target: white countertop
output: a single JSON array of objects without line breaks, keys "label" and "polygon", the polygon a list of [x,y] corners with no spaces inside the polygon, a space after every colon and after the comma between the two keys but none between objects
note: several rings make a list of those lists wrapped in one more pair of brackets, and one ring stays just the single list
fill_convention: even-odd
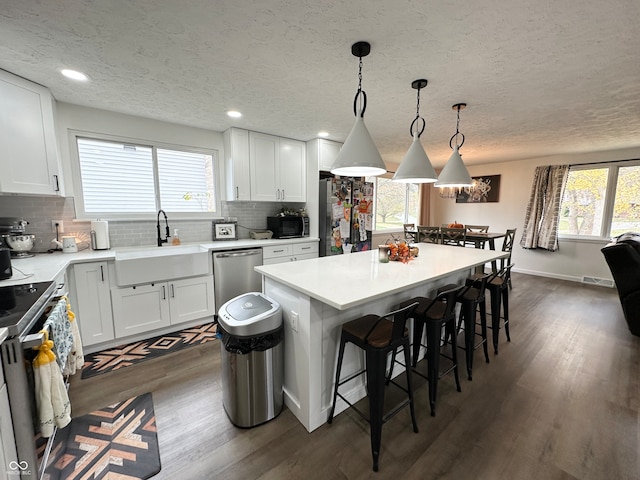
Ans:
[{"label": "white countertop", "polygon": [[418,256],[406,264],[399,262],[379,263],[377,250],[325,257],[300,261],[255,267],[256,271],[267,277],[275,280],[337,309],[344,310],[367,302],[379,296],[397,292],[440,278],[452,273],[469,269],[496,259],[508,256],[508,252],[420,243]]},{"label": "white countertop", "polygon": [[[8,286],[32,282],[39,282],[52,281],[66,269],[70,264],[100,261],[115,261],[116,253],[120,251],[126,252],[152,250],[160,248],[165,249],[179,249],[180,246],[167,246],[159,247],[150,245],[137,247],[123,247],[107,250],[95,250],[88,249],[75,253],[64,253],[60,252],[48,253],[36,253],[33,257],[19,258],[11,258],[13,274],[10,279],[0,280],[0,286]],[[248,239],[240,240],[185,243],[181,246],[197,245],[206,250],[216,251],[245,248],[261,247],[271,245],[301,243],[319,241],[318,238],[302,237],[304,238],[259,240]]]}]

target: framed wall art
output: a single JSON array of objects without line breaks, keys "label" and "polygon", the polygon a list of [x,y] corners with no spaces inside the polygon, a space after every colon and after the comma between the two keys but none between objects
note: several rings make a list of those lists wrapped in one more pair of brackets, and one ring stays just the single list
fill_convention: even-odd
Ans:
[{"label": "framed wall art", "polygon": [[456,195],[456,203],[476,203],[499,202],[500,175],[491,175],[493,176],[472,177],[474,187],[465,187]]},{"label": "framed wall art", "polygon": [[226,240],[238,240],[237,222],[231,221],[213,221],[213,241]]}]

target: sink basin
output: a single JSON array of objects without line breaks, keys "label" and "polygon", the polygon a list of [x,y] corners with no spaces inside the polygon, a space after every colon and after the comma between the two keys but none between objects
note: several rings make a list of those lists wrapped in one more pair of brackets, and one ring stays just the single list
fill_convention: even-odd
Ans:
[{"label": "sink basin", "polygon": [[187,245],[189,246],[151,247],[147,248],[116,251],[115,262],[116,282],[118,286],[124,286],[156,282],[201,275],[212,274],[211,258],[208,250],[198,245]]}]

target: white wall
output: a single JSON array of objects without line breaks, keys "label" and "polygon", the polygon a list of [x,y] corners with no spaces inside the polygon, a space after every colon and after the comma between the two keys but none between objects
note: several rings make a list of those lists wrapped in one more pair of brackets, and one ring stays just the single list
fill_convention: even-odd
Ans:
[{"label": "white wall", "polygon": [[72,176],[70,145],[73,141],[69,134],[69,130],[77,130],[117,136],[139,140],[148,140],[167,144],[197,147],[218,150],[221,167],[223,170],[223,138],[222,133],[208,130],[169,123],[123,114],[58,102],[56,123],[58,139],[61,155],[65,188],[65,196],[74,196],[73,174]]},{"label": "white wall", "polygon": [[[509,228],[517,228],[516,240],[512,256],[516,271],[576,281],[582,281],[583,276],[605,279],[613,279],[600,250],[607,241],[582,241],[560,240],[558,252],[549,252],[542,250],[525,250],[519,246],[535,168],[541,165],[591,163],[640,158],[640,148],[623,150],[554,156],[516,161],[472,166],[468,168],[471,176],[501,175],[500,182],[499,202],[479,204],[456,203],[454,199],[442,199],[432,186],[431,199],[431,212],[432,226],[456,221],[463,224],[488,224],[491,231],[504,231]],[[496,248],[501,248],[501,244],[498,240]]]}]

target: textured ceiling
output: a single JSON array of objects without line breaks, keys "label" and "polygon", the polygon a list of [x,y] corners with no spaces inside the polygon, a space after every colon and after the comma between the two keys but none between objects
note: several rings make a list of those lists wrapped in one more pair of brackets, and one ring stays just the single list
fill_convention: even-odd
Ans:
[{"label": "textured ceiling", "polygon": [[[454,103],[466,102],[469,107],[461,112],[460,129],[467,138],[461,152],[466,163],[485,163],[564,153],[640,147],[640,37],[637,26],[640,15],[639,0],[482,0],[470,1],[382,0],[112,0],[90,1],[2,0],[0,11],[0,68],[49,87],[56,100],[219,131],[235,126],[308,141],[321,130],[328,130],[331,138],[343,142],[354,122],[352,106],[357,84],[358,59],[351,55],[351,44],[362,39],[371,42],[372,53],[363,59],[363,87],[368,97],[366,123],[389,169],[394,169],[410,145],[409,126],[416,113],[416,91],[409,86],[416,78],[427,78],[430,84],[421,91],[421,114],[428,124],[421,140],[435,167],[442,166],[450,154],[449,139],[455,131]],[[78,69],[90,75],[91,83],[75,84],[57,73],[62,68]],[[243,112],[243,118],[231,121],[224,112],[232,107]]]}]

